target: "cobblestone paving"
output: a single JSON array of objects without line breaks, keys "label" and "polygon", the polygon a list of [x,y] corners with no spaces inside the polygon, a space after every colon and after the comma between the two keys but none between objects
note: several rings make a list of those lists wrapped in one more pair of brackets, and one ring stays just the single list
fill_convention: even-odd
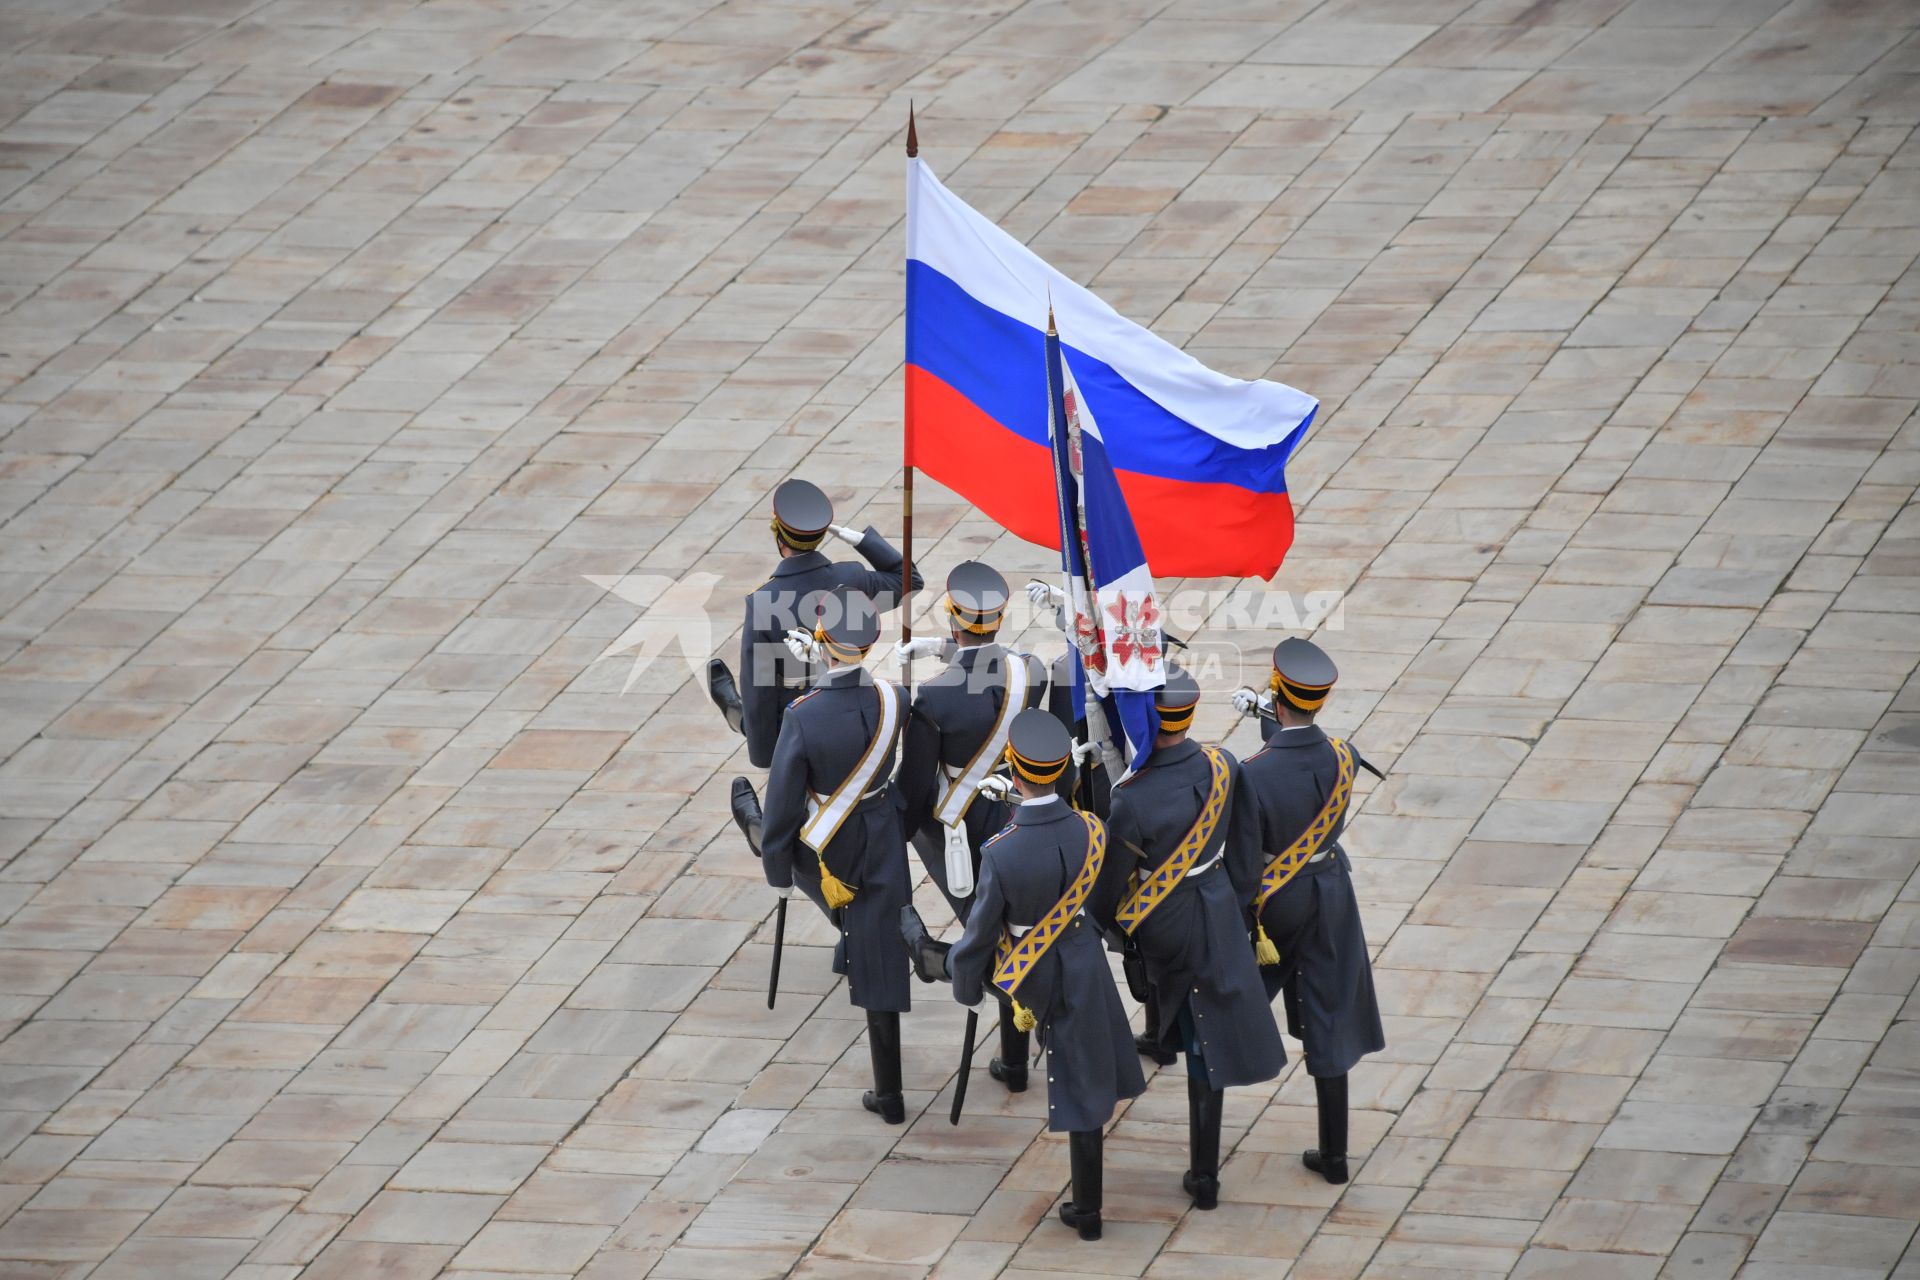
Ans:
[{"label": "cobblestone paving", "polygon": [[[868,1277],[1570,1277],[1822,1280],[1920,1276],[1920,681],[1920,336],[1920,10],[1907,0],[1129,0],[758,4],[726,0],[7,0],[0,11],[0,1267],[4,1280]],[[863,1026],[827,974],[824,928],[797,913],[778,1010],[763,1008],[772,899],[723,812],[744,756],[671,653],[633,678],[629,628],[670,578],[713,574],[720,617],[767,567],[766,494],[788,473],[823,481],[846,512],[898,530],[902,126],[913,98],[927,158],[955,190],[1130,313],[1226,372],[1280,377],[1324,398],[1323,420],[1293,467],[1301,534],[1277,587],[1348,592],[1332,721],[1390,769],[1350,828],[1392,1047],[1354,1073],[1356,1180],[1341,1193],[1305,1175],[1312,1091],[1300,1076],[1230,1095],[1224,1204],[1186,1211],[1183,1082],[1164,1070],[1110,1134],[1107,1239],[1087,1246],[1046,1217],[1066,1181],[1065,1144],[1042,1133],[1043,1098],[975,1080],[964,1125],[947,1126],[960,1012],[931,987],[906,1022],[910,1128],[862,1114]],[[918,549],[931,577],[977,553],[1018,574],[1046,563],[928,484]]]}]

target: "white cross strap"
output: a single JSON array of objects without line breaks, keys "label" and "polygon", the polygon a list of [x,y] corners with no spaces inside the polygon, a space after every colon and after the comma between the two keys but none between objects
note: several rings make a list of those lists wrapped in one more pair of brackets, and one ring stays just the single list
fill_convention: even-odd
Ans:
[{"label": "white cross strap", "polygon": [[1026,704],[1029,672],[1024,654],[1007,651],[1006,680],[1002,703],[991,730],[966,768],[950,780],[935,812],[944,829],[944,856],[948,892],[955,898],[970,897],[976,887],[973,860],[964,822],[965,813],[980,786],[1003,757],[1012,720]]},{"label": "white cross strap", "polygon": [[1002,758],[1007,744],[1012,720],[1026,704],[1029,685],[1029,672],[1024,654],[1008,651],[1004,697],[993,726],[970,762],[948,785],[936,809],[937,820],[949,828],[958,826],[981,784]]},{"label": "white cross strap", "polygon": [[853,769],[834,792],[820,803],[801,828],[800,839],[817,853],[823,853],[847,818],[861,801],[878,792],[874,785],[891,750],[900,727],[902,694],[898,687],[887,681],[876,681],[874,686],[879,698],[880,717],[876,734]]}]

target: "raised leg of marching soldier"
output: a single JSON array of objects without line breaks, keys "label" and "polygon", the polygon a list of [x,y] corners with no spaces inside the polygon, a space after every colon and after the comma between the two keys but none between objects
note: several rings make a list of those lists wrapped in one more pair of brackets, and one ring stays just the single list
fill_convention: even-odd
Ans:
[{"label": "raised leg of marching soldier", "polygon": [[[1047,1054],[1048,1130],[1067,1134],[1073,1185],[1059,1217],[1085,1240],[1099,1239],[1102,1232],[1102,1130],[1119,1102],[1145,1092],[1145,1080],[1132,1047],[1125,1013],[1092,920],[1110,912],[1123,887],[1124,862],[1109,861],[1107,830],[1098,819],[1073,810],[1051,790],[1067,766],[1072,742],[1063,725],[1045,711],[1029,708],[1011,724],[1008,754],[1023,796],[1012,824],[983,850],[980,881],[964,934],[949,952],[932,942],[910,909],[902,925],[922,978],[951,976],[957,1001],[972,1006],[992,989],[1014,1014],[1016,1031],[1036,1033]],[[1015,1051],[1003,1029],[1002,1055]]]},{"label": "raised leg of marching soldier", "polygon": [[896,801],[888,781],[905,712],[905,697],[896,686],[872,678],[860,662],[878,636],[878,618],[869,607],[850,605],[848,593],[835,592],[835,606],[816,633],[827,670],[815,687],[787,708],[774,754],[761,826],[763,873],[775,888],[797,887],[821,908],[839,931],[834,970],[847,976],[850,1000],[867,1014],[874,1087],[863,1096],[863,1106],[890,1124],[905,1122],[901,1082],[899,1014],[910,1007],[910,961],[898,929],[900,910],[910,901],[910,883]]},{"label": "raised leg of marching soldier", "polygon": [[1261,863],[1256,822],[1231,754],[1186,739],[1199,695],[1198,683],[1186,672],[1172,669],[1156,698],[1160,732],[1146,766],[1113,790],[1112,834],[1122,857],[1131,858],[1134,884],[1110,921],[1137,946],[1155,1002],[1154,1042],[1161,1051],[1185,1050],[1189,1075],[1190,1166],[1181,1180],[1197,1209],[1212,1210],[1218,1203],[1221,1123],[1225,1088],[1273,1079],[1285,1066],[1285,1053],[1247,936],[1242,894],[1251,894]]},{"label": "raised leg of marching soldier", "polygon": [[1338,677],[1329,655],[1306,640],[1289,639],[1276,646],[1268,692],[1260,697],[1262,715],[1273,713],[1265,748],[1243,764],[1243,778],[1258,810],[1263,846],[1270,860],[1254,897],[1266,989],[1282,996],[1289,1032],[1303,1042],[1307,1070],[1314,1080],[1319,1121],[1319,1145],[1302,1153],[1305,1166],[1332,1184],[1348,1182],[1348,1072],[1361,1057],[1386,1047],[1348,857],[1339,842],[1357,768],[1371,768],[1348,743],[1330,738],[1313,722]]}]

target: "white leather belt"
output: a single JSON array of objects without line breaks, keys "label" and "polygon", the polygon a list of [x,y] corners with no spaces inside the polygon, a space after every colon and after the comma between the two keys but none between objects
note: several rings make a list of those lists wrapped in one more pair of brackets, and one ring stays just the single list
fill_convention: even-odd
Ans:
[{"label": "white leather belt", "polygon": [[[1016,940],[1025,936],[1036,925],[1016,925],[1008,924],[1009,935]],[[1076,913],[1073,918],[1077,919],[1085,915],[1084,909]]]},{"label": "white leather belt", "polygon": [[[1206,862],[1192,867],[1184,874],[1183,878],[1193,878],[1211,869],[1221,862],[1225,852],[1216,854]],[[1135,873],[1137,879],[1143,883],[1152,877],[1155,872],[1143,870]]]},{"label": "white leather belt", "polygon": [[1313,855],[1306,860],[1308,864],[1318,863],[1325,860],[1330,856],[1331,850],[1331,845]]},{"label": "white leather belt", "polygon": [[[886,793],[888,784],[884,784],[866,792],[861,795],[857,803],[861,803],[881,796]],[[806,801],[806,807],[809,815],[816,811],[822,802],[822,798],[809,792]]]}]

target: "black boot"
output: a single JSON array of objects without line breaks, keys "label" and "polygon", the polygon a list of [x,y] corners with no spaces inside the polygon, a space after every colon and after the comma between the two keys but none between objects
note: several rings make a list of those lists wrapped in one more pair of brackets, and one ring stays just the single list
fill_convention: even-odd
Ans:
[{"label": "black boot", "polygon": [[900,922],[901,936],[907,948],[915,973],[923,983],[951,980],[947,958],[952,946],[932,939],[923,921],[910,903],[901,909]]},{"label": "black boot", "polygon": [[1030,1048],[1030,1033],[1017,1028],[1014,1021],[1015,1016],[1009,1004],[1002,1004],[999,1014],[1001,1055],[990,1060],[989,1075],[1004,1084],[1010,1093],[1022,1093],[1028,1088],[1028,1063]]},{"label": "black boot", "polygon": [[1069,1133],[1069,1147],[1071,1171],[1071,1198],[1060,1206],[1060,1219],[1076,1229],[1083,1240],[1100,1240],[1102,1233],[1101,1211],[1103,1202],[1102,1129]]},{"label": "black boot", "polygon": [[750,781],[746,777],[736,776],[731,783],[730,805],[733,818],[755,856],[759,858],[761,851],[762,808]]},{"label": "black boot", "polygon": [[1328,1183],[1343,1184],[1349,1181],[1347,1154],[1348,1108],[1348,1082],[1346,1074],[1335,1077],[1314,1077],[1318,1116],[1320,1147],[1303,1152],[1303,1162],[1307,1168],[1321,1174]]},{"label": "black boot", "polygon": [[744,733],[744,708],[734,677],[723,660],[716,658],[708,660],[707,669],[707,679],[709,696],[731,729],[737,733]]},{"label": "black boot", "polygon": [[863,1095],[862,1104],[865,1109],[878,1115],[888,1124],[900,1124],[905,1122],[904,1098],[902,1093],[899,1013],[869,1011],[867,1015],[868,1031],[874,1088]]},{"label": "black boot", "polygon": [[1213,1210],[1218,1205],[1220,1144],[1224,1105],[1224,1091],[1211,1089],[1203,1078],[1189,1075],[1188,1090],[1190,1126],[1190,1169],[1183,1178],[1183,1189],[1192,1197],[1194,1209]]},{"label": "black boot", "polygon": [[1145,1030],[1134,1038],[1137,1052],[1159,1065],[1166,1066],[1174,1064],[1177,1060],[1177,1053],[1163,1047],[1160,1040],[1160,1011],[1158,999],[1149,985],[1143,1001]]}]

